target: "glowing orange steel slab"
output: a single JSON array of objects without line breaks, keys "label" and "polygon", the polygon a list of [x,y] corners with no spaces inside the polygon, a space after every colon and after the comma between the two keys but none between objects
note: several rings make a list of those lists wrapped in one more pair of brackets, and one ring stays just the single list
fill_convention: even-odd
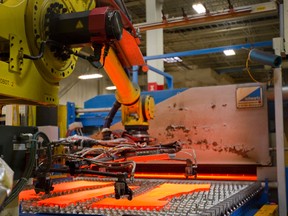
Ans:
[{"label": "glowing orange steel slab", "polygon": [[106,182],[88,181],[75,181],[71,182],[58,184],[54,186],[54,190],[52,191],[57,192],[69,190],[78,189],[89,187],[104,186],[114,184],[113,182]]},{"label": "glowing orange steel slab", "polygon": [[[110,185],[114,184],[111,182],[105,182],[87,181],[74,181],[72,182],[62,183],[54,185],[53,184],[54,190],[50,193],[56,193],[66,191],[71,191],[79,189],[94,187],[98,187]],[[44,194],[42,193],[36,194],[34,190],[34,189],[30,190],[26,190],[21,192],[19,196],[19,200],[24,200],[40,198],[39,197]]]},{"label": "glowing orange steel slab", "polygon": [[114,187],[110,186],[111,187],[108,187],[97,189],[79,192],[66,195],[63,195],[59,197],[47,198],[49,199],[42,200],[37,202],[38,205],[43,205],[48,206],[59,205],[60,207],[64,207],[71,204],[93,198],[102,197],[100,196],[108,195],[114,193]]},{"label": "glowing orange steel slab", "polygon": [[[40,194],[36,194],[34,190],[35,189],[30,189],[32,190],[28,190],[22,191],[19,195],[19,200],[23,200],[36,199],[40,197]],[[42,192],[41,194],[43,194]]]},{"label": "glowing orange steel slab", "polygon": [[[72,204],[94,198],[100,198],[104,196],[105,195],[109,195],[114,194],[114,186],[111,186],[107,187],[97,189],[91,190],[90,190],[64,195],[57,197],[50,198],[36,202],[40,206],[44,205],[45,206],[53,206],[57,205],[60,207],[65,207]],[[135,188],[137,187],[131,187],[131,189]],[[115,198],[112,199],[115,200]]]},{"label": "glowing orange steel slab", "polygon": [[199,191],[205,191],[210,189],[210,184],[178,184],[166,183],[144,194],[134,197],[132,201],[125,199],[116,200],[113,198],[106,198],[96,203],[92,204],[92,207],[117,208],[123,207],[126,208],[147,209],[154,208],[159,210],[169,202],[166,198],[170,198],[184,194]]},{"label": "glowing orange steel slab", "polygon": [[147,162],[151,161],[150,162],[154,160],[168,160],[170,159],[168,155],[166,154],[161,154],[159,155],[151,155],[141,156],[129,157],[129,161],[130,160],[137,162]]}]

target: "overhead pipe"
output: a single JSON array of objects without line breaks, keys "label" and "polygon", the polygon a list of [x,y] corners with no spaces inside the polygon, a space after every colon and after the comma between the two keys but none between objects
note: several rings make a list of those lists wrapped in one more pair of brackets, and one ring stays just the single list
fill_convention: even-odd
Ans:
[{"label": "overhead pipe", "polygon": [[244,49],[248,49],[260,47],[272,47],[272,41],[262,41],[264,42],[259,42],[243,44],[235,45],[231,45],[219,47],[210,48],[195,50],[185,51],[181,52],[177,52],[159,55],[149,56],[144,57],[145,61],[152,60],[169,58],[178,57],[190,56],[203,55],[207,54],[223,52],[225,50],[230,49],[237,50]]},{"label": "overhead pipe", "polygon": [[[259,42],[246,44],[234,45],[233,45],[211,48],[196,50],[192,50],[188,51],[171,53],[159,55],[152,56],[148,56],[144,57],[145,61],[152,60],[169,58],[178,57],[191,56],[208,54],[222,52],[225,50],[230,49],[238,50],[241,49],[247,49],[259,47],[272,47],[272,41],[265,41],[263,42]],[[166,78],[167,84],[169,89],[173,89],[173,77],[170,75],[156,68],[149,65],[149,69],[157,73],[162,75]]]},{"label": "overhead pipe", "polygon": [[264,6],[265,10],[258,9],[256,4],[256,9],[254,11],[253,8],[255,5],[230,9],[228,9],[224,11],[211,13],[204,15],[196,15],[186,16],[174,18],[163,20],[161,22],[149,23],[144,23],[136,24],[133,26],[137,28],[141,31],[139,32],[144,32],[150,30],[170,28],[181,27],[189,26],[197,24],[201,24],[206,23],[206,24],[211,23],[218,21],[229,20],[237,18],[244,17],[249,15],[258,14],[277,11],[277,8],[275,3],[271,2],[271,6],[269,7],[265,7]]},{"label": "overhead pipe", "polygon": [[267,65],[271,66],[275,68],[280,66],[282,62],[282,57],[278,55],[275,55],[270,53],[264,52],[260,50],[254,49],[252,49],[249,53],[248,57],[250,61],[254,61],[260,63],[264,64],[262,65]]},{"label": "overhead pipe", "polygon": [[139,24],[135,24],[134,27],[139,28],[140,32],[145,32],[150,30],[163,29],[180,27],[191,26],[191,25],[207,23],[223,20],[242,17],[249,15],[252,11],[243,11],[239,12],[229,12],[224,14],[211,16],[198,17],[194,18],[188,18],[188,16],[185,20],[183,17],[177,18],[172,19],[174,20],[168,19],[164,22],[159,22],[146,24],[146,23]]}]

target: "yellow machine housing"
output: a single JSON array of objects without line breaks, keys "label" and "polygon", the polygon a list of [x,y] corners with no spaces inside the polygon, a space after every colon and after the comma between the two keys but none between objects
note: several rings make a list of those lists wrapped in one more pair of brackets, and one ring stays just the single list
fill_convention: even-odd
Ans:
[{"label": "yellow machine housing", "polygon": [[[73,71],[78,57],[72,56],[67,61],[61,61],[54,57],[53,53],[49,49],[45,49],[43,58],[34,61],[23,58],[24,54],[35,56],[39,54],[41,42],[46,40],[46,31],[48,30],[45,24],[45,15],[48,10],[67,10],[68,13],[88,10],[95,7],[94,1],[80,1],[48,0],[4,0],[0,5],[1,28],[0,33],[0,104],[7,104],[15,103],[20,104],[33,104],[54,105],[58,104],[58,88],[60,80],[69,76]],[[55,3],[52,9],[53,2]]]},{"label": "yellow machine housing", "polygon": [[[89,44],[93,46],[96,43],[101,46],[110,46],[106,57],[106,63],[102,63],[106,72],[115,86],[117,87],[116,96],[117,101],[122,104],[122,122],[126,130],[138,130],[146,132],[148,129],[148,120],[152,119],[154,115],[154,101],[152,97],[140,97],[140,89],[138,85],[130,81],[124,69],[131,68],[134,66],[141,66],[144,72],[145,62],[138,46],[140,42],[137,33],[130,22],[120,9],[116,2],[103,0],[94,1],[90,0],[77,1],[57,0],[4,0],[0,5],[1,26],[0,35],[0,104],[27,104],[58,105],[58,95],[59,81],[67,77],[73,72],[81,46]],[[88,32],[86,42],[86,37],[80,38],[84,44],[77,44],[69,43],[65,37],[65,32],[68,38],[75,31],[75,37],[78,38],[76,31],[83,27],[81,20],[77,21],[77,15],[82,14],[90,16],[87,12],[95,10],[96,3],[105,7],[122,13],[123,30],[123,34],[121,38],[112,41],[102,38],[84,29],[84,36]],[[61,23],[64,28],[68,19],[69,27],[69,32],[64,31],[64,35],[60,44],[68,42],[68,49],[66,56],[66,47],[59,53],[64,56],[59,57],[58,53],[50,47],[45,46],[51,39],[51,33],[54,33],[53,43],[58,43],[57,38],[57,31],[53,31],[53,27],[63,21],[63,16],[65,21]],[[102,26],[101,16],[100,19],[93,20],[92,26]],[[61,17],[60,20],[53,23],[50,18]],[[87,28],[91,28],[90,20]],[[34,57],[27,60],[27,56]],[[76,21],[76,25],[72,24]]]}]

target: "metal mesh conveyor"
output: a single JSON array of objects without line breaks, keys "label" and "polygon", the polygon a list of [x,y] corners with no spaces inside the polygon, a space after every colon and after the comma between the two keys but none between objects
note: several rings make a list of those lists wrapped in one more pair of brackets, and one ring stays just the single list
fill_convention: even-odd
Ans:
[{"label": "metal mesh conveyor", "polygon": [[262,189],[260,183],[256,182],[201,181],[191,180],[171,180],[137,179],[128,185],[133,191],[133,198],[130,202],[127,198],[114,199],[114,192],[113,179],[83,178],[78,178],[71,182],[62,182],[55,185],[56,190],[49,195],[41,194],[37,194],[32,190],[26,190],[20,195],[22,210],[21,215],[36,213],[71,214],[100,215],[110,216],[131,215],[160,216],[205,215],[210,216],[223,215],[227,213],[231,213],[243,205],[259,193]]}]

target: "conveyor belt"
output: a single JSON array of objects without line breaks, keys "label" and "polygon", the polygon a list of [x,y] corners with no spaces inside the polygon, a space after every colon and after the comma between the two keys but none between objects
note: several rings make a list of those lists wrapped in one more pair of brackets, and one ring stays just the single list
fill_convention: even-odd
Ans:
[{"label": "conveyor belt", "polygon": [[[72,188],[70,183],[58,183],[57,188],[66,187],[70,184],[69,190],[65,191],[65,195],[57,193],[53,193],[50,195],[43,195],[35,196],[30,199],[22,201],[22,213],[37,213],[74,214],[90,214],[111,216],[132,215],[158,216],[197,215],[205,215],[210,216],[223,215],[236,209],[252,198],[262,189],[259,183],[255,182],[202,181],[190,180],[184,180],[136,179],[133,183],[129,183],[129,187],[134,191],[133,200],[129,201],[126,197],[119,200],[114,199],[113,187],[109,184],[102,184],[103,182],[110,183],[115,179],[108,179],[88,178],[90,179],[77,178],[72,185],[79,185],[74,183],[81,180],[81,190],[80,192]],[[103,186],[91,189],[91,181]]]}]

